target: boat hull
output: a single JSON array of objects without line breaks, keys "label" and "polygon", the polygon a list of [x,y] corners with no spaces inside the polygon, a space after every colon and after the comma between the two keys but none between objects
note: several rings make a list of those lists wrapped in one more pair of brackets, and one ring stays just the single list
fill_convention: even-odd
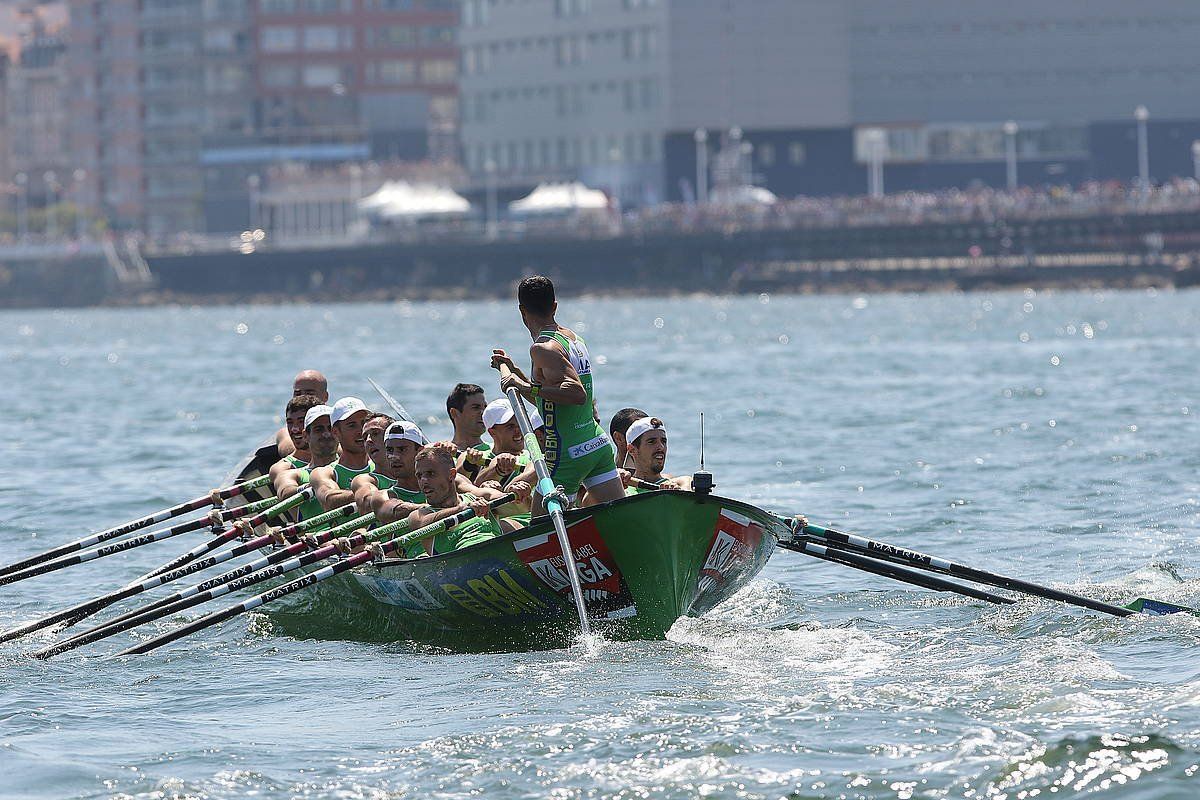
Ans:
[{"label": "boat hull", "polygon": [[[422,559],[386,561],[364,567],[273,603],[269,616],[283,633],[303,637],[412,642],[463,651],[545,649],[567,645],[579,627],[558,539],[547,518],[532,526],[465,550]],[[583,584],[585,601],[593,627],[609,639],[661,639],[681,616],[699,616],[730,597],[763,568],[785,528],[777,518],[755,507],[727,499],[684,492],[649,493],[608,504],[567,512],[568,535]]]}]

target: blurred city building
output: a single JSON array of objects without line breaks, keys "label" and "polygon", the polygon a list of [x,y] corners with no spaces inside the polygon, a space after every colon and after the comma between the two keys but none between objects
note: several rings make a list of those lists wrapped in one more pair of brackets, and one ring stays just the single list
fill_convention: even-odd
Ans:
[{"label": "blurred city building", "polygon": [[579,178],[632,204],[705,197],[719,182],[748,178],[781,196],[867,193],[870,162],[878,160],[879,190],[924,189],[972,184],[1005,185],[1012,170],[1021,184],[1074,183],[1091,178],[1129,179],[1139,173],[1139,148],[1153,179],[1192,174],[1191,142],[1200,138],[1200,58],[1193,43],[1200,34],[1200,4],[1163,0],[1072,0],[1068,2],[955,0],[884,3],[873,0],[757,0],[751,4],[726,0],[464,0],[462,23],[462,138],[467,165],[476,181],[528,183],[548,178]]},{"label": "blurred city building", "polygon": [[457,8],[455,0],[104,0],[71,0],[70,67],[77,96],[72,105],[72,147],[87,174],[84,196],[113,224],[159,235],[180,231],[225,231],[243,228],[250,222],[252,197],[265,189],[268,170],[287,163],[332,165],[371,160],[457,160]]}]

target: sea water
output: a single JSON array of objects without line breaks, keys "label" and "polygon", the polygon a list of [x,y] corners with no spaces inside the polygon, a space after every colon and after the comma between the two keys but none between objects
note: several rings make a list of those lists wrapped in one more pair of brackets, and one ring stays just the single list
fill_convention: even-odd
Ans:
[{"label": "sea water", "polygon": [[[529,653],[455,655],[411,645],[287,639],[262,616],[242,616],[143,657],[105,659],[136,639],[131,632],[43,663],[22,654],[53,639],[45,633],[0,646],[0,797],[683,798],[1013,798],[1051,797],[1192,798],[1200,795],[1200,621],[1190,616],[1113,618],[1035,599],[1004,608],[930,592],[781,550],[746,590],[704,618],[680,620],[665,640]],[[1200,424],[1200,305],[1194,292],[1016,292],[993,294],[591,300],[563,297],[559,319],[589,340],[602,416],[632,404],[665,419],[669,434],[668,472],[689,473],[699,466],[698,413],[705,412],[705,458],[722,494],[993,570],[1122,603],[1142,594],[1200,606]],[[389,388],[436,438],[449,434],[444,399],[456,381],[476,382],[498,396],[488,353],[499,345],[523,359],[528,340],[512,302],[0,312],[0,464],[0,561],[7,562],[208,491],[250,447],[279,425],[295,371],[315,367],[329,375],[333,397],[353,394],[382,409],[366,377]],[[165,543],[0,589],[0,626],[5,628],[116,586],[184,549]]]}]

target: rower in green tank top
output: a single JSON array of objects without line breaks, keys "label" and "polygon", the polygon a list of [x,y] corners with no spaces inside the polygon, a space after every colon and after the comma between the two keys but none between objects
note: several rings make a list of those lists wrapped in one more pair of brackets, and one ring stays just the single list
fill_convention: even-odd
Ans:
[{"label": "rower in green tank top", "polygon": [[307,466],[312,460],[305,424],[305,420],[309,409],[322,404],[315,395],[301,394],[291,397],[285,409],[285,432],[288,444],[293,448],[292,452],[283,455],[270,468],[268,472],[272,484],[285,472]]},{"label": "rower in green tank top", "polygon": [[331,408],[330,417],[332,429],[339,446],[338,460],[333,464],[315,469],[312,473],[311,482],[323,509],[329,511],[353,502],[355,498],[351,485],[356,476],[372,473],[374,467],[366,451],[366,439],[363,428],[371,413],[360,399],[353,397],[339,399]]},{"label": "rower in green tank top", "polygon": [[[352,486],[359,513],[375,513],[378,525],[406,518],[410,513],[426,504],[426,498],[419,490],[415,474],[415,459],[426,438],[415,424],[405,421],[391,423],[384,433],[382,455],[373,473],[355,478]],[[426,555],[423,544],[416,543],[407,549],[404,557],[411,558]]]},{"label": "rower in green tank top", "polygon": [[[310,483],[313,470],[325,469],[336,462],[338,445],[330,421],[331,407],[324,405],[315,405],[308,410],[304,422],[305,434],[312,458],[312,463],[278,471],[272,468],[273,486],[277,498],[285,500]],[[316,497],[304,502],[296,511],[293,518],[299,520],[310,519],[325,511]],[[280,464],[287,463],[281,460]]]},{"label": "rower in green tank top", "polygon": [[643,483],[661,487],[661,490],[630,485],[624,492],[629,496],[668,489],[692,490],[691,478],[686,476],[672,477],[664,472],[667,453],[667,434],[664,424],[660,418],[647,416],[633,422],[626,431],[627,449],[633,468],[632,472],[624,472],[623,476]]},{"label": "rower in green tank top", "polygon": [[460,452],[457,467],[460,474],[473,482],[481,469],[486,463],[492,447],[481,439],[485,429],[482,419],[482,414],[486,403],[483,388],[475,384],[459,383],[453,388],[446,401],[446,409],[453,428],[451,441]]},{"label": "rower in green tank top", "polygon": [[431,554],[441,554],[477,544],[521,527],[518,523],[506,519],[496,520],[487,502],[504,497],[505,493],[487,487],[479,488],[476,492],[459,494],[455,487],[457,472],[452,451],[434,446],[425,446],[418,452],[416,460],[416,473],[420,489],[427,499],[427,505],[413,511],[408,517],[410,530],[416,530],[469,508],[476,512],[476,517],[425,541],[425,548]]},{"label": "rower in green tank top", "polygon": [[[478,485],[491,486],[506,491],[520,483],[522,491],[536,484],[537,479],[530,454],[525,450],[525,443],[517,420],[507,398],[500,398],[489,403],[484,412],[484,422],[493,443],[493,458],[476,478]],[[496,510],[497,517],[505,518],[523,514],[528,515],[531,509],[528,501],[516,501],[505,505]],[[538,412],[530,412],[530,422],[540,442],[544,432],[544,426]]]},{"label": "rower in green tank top", "polygon": [[[582,485],[595,503],[623,498],[623,487],[617,472],[613,447],[596,419],[593,362],[586,345],[578,334],[555,321],[557,307],[552,281],[542,275],[523,279],[517,290],[522,320],[534,340],[530,350],[532,365],[530,376],[526,376],[503,350],[493,350],[492,367],[506,365],[512,373],[501,382],[501,390],[515,388],[525,399],[535,402],[545,424],[544,456],[553,481],[572,497]],[[535,501],[535,512],[541,506],[540,498]]]}]

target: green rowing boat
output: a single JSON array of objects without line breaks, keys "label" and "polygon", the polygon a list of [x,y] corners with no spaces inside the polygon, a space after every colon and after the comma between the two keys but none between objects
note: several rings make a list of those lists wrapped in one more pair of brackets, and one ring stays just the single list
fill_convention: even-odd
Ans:
[{"label": "green rowing boat", "polygon": [[[568,645],[578,626],[563,555],[549,517],[541,517],[530,526],[470,548],[428,558],[373,562],[271,604],[269,617],[283,633],[300,637],[412,642],[460,651],[544,649]],[[580,574],[589,620],[605,637],[618,640],[661,639],[680,617],[701,615],[727,599],[759,573],[788,529],[777,517],[755,506],[709,494],[668,491],[642,494],[602,505],[570,510],[566,515],[568,536]]]}]

